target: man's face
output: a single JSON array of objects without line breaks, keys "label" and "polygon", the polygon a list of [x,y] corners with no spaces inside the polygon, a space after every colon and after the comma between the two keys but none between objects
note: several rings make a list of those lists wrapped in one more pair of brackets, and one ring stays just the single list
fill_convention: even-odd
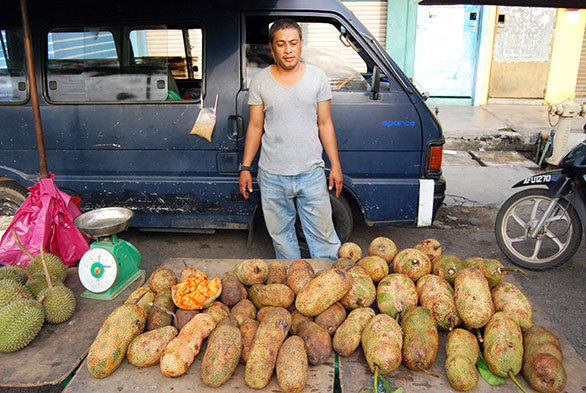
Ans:
[{"label": "man's face", "polygon": [[273,42],[269,44],[272,54],[277,65],[278,66],[286,70],[294,69],[298,64],[300,60],[303,41],[300,37],[299,32],[294,28],[285,28],[275,32]]}]

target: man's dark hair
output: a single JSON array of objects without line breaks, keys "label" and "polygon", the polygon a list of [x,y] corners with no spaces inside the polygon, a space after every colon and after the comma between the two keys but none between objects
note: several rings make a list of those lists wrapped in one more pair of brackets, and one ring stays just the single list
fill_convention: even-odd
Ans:
[{"label": "man's dark hair", "polygon": [[277,31],[285,29],[293,28],[297,30],[299,34],[300,38],[302,38],[302,31],[300,26],[294,20],[287,18],[282,18],[284,19],[279,19],[274,22],[271,26],[269,30],[269,43],[273,43],[274,36]]}]

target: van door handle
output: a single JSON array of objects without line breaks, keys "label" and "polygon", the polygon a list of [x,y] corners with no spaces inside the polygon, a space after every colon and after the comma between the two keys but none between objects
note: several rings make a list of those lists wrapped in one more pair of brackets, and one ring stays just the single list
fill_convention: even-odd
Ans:
[{"label": "van door handle", "polygon": [[241,116],[233,115],[234,116],[229,116],[229,120],[231,129],[231,132],[230,139],[237,140],[238,140],[242,138],[244,134],[243,127],[243,119]]}]

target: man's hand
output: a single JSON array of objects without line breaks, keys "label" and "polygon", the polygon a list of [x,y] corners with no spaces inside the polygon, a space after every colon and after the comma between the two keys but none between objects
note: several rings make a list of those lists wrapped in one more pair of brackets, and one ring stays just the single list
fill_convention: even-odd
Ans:
[{"label": "man's hand", "polygon": [[342,191],[343,177],[338,153],[337,142],[332,119],[331,116],[331,100],[318,102],[317,112],[318,116],[318,126],[320,137],[322,144],[331,164],[331,167],[329,179],[329,191],[336,187],[336,197],[339,197]]},{"label": "man's hand", "polygon": [[[260,145],[263,131],[264,117],[264,105],[249,105],[249,122],[246,135],[243,156],[241,163],[242,164],[250,167],[257,152]],[[244,198],[248,199],[249,195],[252,191],[252,176],[250,171],[242,170],[239,175],[239,189]]]},{"label": "man's hand", "polygon": [[341,168],[337,167],[339,168],[332,168],[330,172],[329,181],[329,190],[331,190],[335,187],[336,193],[336,197],[339,197],[342,191],[343,179]]},{"label": "man's hand", "polygon": [[249,192],[252,193],[252,176],[250,171],[248,171],[244,170],[240,172],[239,179],[239,188],[241,193],[244,197],[246,199],[250,198],[249,197]]}]

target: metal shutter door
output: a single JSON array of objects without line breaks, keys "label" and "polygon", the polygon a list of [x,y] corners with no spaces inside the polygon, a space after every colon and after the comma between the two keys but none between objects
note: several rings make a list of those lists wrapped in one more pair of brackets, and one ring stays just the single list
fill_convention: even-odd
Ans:
[{"label": "metal shutter door", "polygon": [[[387,15],[387,1],[344,1],[344,5],[353,12],[360,21],[379,42],[385,49],[386,37]],[[339,40],[339,32],[334,31],[335,29],[319,24],[311,24],[306,39],[313,46],[338,49],[342,47]],[[350,48],[343,48],[341,54],[353,68],[360,72],[366,72],[364,61]]]},{"label": "metal shutter door", "polygon": [[585,31],[583,39],[581,54],[580,62],[579,66],[577,79],[575,93],[576,96],[586,96],[586,31]]},{"label": "metal shutter door", "polygon": [[360,21],[379,42],[383,48],[385,48],[386,40],[387,18],[387,1],[346,1],[342,3],[351,10]]},{"label": "metal shutter door", "polygon": [[[174,57],[174,56],[185,57],[185,50],[183,44],[183,37],[180,30],[156,30],[147,30],[146,36],[148,53],[149,56]],[[198,66],[194,76],[197,79],[201,79],[202,63],[202,31],[199,29],[189,29],[189,35],[194,66]]]}]

